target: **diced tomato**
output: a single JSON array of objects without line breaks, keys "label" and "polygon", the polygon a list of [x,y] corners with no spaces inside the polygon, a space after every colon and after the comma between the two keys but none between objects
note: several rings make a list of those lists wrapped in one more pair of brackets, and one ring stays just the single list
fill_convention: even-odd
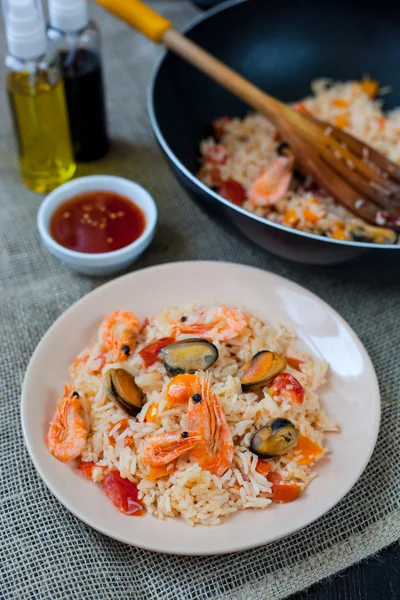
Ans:
[{"label": "diced tomato", "polygon": [[152,466],[150,466],[149,475],[148,473],[147,479],[150,480],[154,480],[171,474],[174,470],[175,469],[171,468],[171,464],[167,464],[169,465],[164,465],[156,467]]},{"label": "diced tomato", "polygon": [[93,462],[81,462],[76,468],[80,471],[90,479],[92,479],[93,471],[94,466],[95,468],[95,463]]},{"label": "diced tomato", "polygon": [[153,365],[157,360],[160,352],[163,348],[175,341],[175,338],[171,337],[165,337],[157,340],[151,343],[142,349],[139,354],[143,360],[146,367]]},{"label": "diced tomato", "polygon": [[277,396],[297,404],[302,404],[304,399],[304,389],[297,379],[289,373],[281,373],[274,378],[269,390],[269,392],[273,397]]},{"label": "diced tomato", "polygon": [[145,421],[148,422],[154,423],[156,420],[158,413],[158,406],[156,403],[152,403],[146,412]]},{"label": "diced tomato", "polygon": [[242,205],[245,199],[246,193],[244,187],[238,182],[232,179],[230,179],[221,184],[217,190],[219,194],[223,197],[227,199],[234,204],[240,206]]},{"label": "diced tomato", "polygon": [[303,102],[297,102],[293,104],[293,108],[294,108],[300,112],[311,115],[312,114],[310,110],[307,108]]},{"label": "diced tomato", "polygon": [[166,396],[169,406],[181,406],[187,404],[192,393],[193,385],[196,380],[196,376],[193,374],[179,374],[171,379],[168,384],[166,390]]},{"label": "diced tomato", "polygon": [[299,369],[299,368],[304,361],[294,357],[287,356],[286,358],[288,365],[295,369]]},{"label": "diced tomato", "polygon": [[256,467],[256,472],[257,472],[263,475],[267,475],[270,471],[272,467],[272,466],[271,462],[265,460],[259,459],[258,460]]},{"label": "diced tomato", "polygon": [[302,457],[298,459],[294,458],[298,465],[307,465],[313,462],[324,452],[323,449],[309,438],[300,434],[297,440],[297,444],[293,450],[293,452],[300,452]]},{"label": "diced tomato", "polygon": [[121,477],[120,473],[116,470],[112,470],[106,477],[102,484],[102,488],[107,496],[111,501],[119,510],[123,514],[139,516],[143,515],[143,508],[138,496],[138,490],[136,485],[128,480]]},{"label": "diced tomato", "polygon": [[205,152],[205,157],[206,161],[215,165],[224,165],[227,161],[229,156],[227,150],[220,144],[213,144],[208,147]]},{"label": "diced tomato", "polygon": [[93,462],[81,462],[77,467],[78,470],[82,472],[85,476],[92,480],[93,479],[94,469],[99,469],[106,470],[106,467],[102,467],[97,465]]},{"label": "diced tomato", "polygon": [[298,484],[294,483],[286,483],[282,482],[282,477],[276,472],[271,472],[267,475],[267,479],[272,483],[272,501],[280,503],[287,503],[295,500],[299,496],[301,492],[301,488]]},{"label": "diced tomato", "polygon": [[222,180],[221,169],[217,166],[213,166],[212,168],[208,169],[207,173],[210,179],[213,186],[218,186],[221,184]]},{"label": "diced tomato", "polygon": [[223,116],[223,117],[218,118],[213,121],[212,124],[214,135],[214,137],[219,141],[224,134],[226,129],[226,127],[232,120],[232,117],[227,116]]}]

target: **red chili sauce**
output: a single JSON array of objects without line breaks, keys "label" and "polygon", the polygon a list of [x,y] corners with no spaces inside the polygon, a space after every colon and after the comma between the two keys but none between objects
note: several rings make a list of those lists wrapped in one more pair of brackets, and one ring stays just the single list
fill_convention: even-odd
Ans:
[{"label": "red chili sauce", "polygon": [[86,253],[99,253],[110,252],[125,247],[140,237],[144,230],[146,223],[145,216],[141,209],[130,200],[116,193],[108,191],[91,191],[76,196],[61,204],[52,215],[50,226],[50,232],[55,241],[67,248],[76,251]]}]

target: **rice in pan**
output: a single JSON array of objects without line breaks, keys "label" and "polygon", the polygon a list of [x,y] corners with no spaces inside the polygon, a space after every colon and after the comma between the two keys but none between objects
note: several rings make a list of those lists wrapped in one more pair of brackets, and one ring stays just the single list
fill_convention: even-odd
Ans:
[{"label": "rice in pan", "polygon": [[[260,216],[285,226],[337,239],[381,243],[397,243],[397,235],[389,230],[368,225],[339,204],[309,178],[293,175],[293,164],[285,155],[280,135],[271,122],[259,114],[254,113],[242,118],[221,117],[213,122],[214,136],[203,140],[200,145],[201,165],[198,176],[207,185],[232,202]],[[312,83],[312,95],[293,105],[299,110],[347,131],[388,157],[392,161],[400,165],[400,108],[385,114],[382,109],[382,101],[376,98],[380,87],[371,79],[341,83],[335,83],[327,79],[319,79]],[[388,91],[382,88],[380,94]]]},{"label": "rice in pan", "polygon": [[[125,514],[141,514],[145,511],[161,519],[182,516],[189,524],[219,525],[225,516],[243,509],[265,509],[273,502],[287,502],[297,499],[316,475],[312,466],[328,452],[324,433],[338,431],[338,426],[329,418],[320,404],[318,393],[326,380],[328,365],[298,350],[294,334],[278,323],[266,323],[238,308],[222,305],[206,306],[194,303],[182,308],[170,308],[141,324],[133,313],[117,311],[105,319],[100,327],[98,341],[81,352],[70,367],[71,383],[67,386],[50,426],[47,441],[50,451],[62,461],[80,458],[79,470],[103,487],[110,500]],[[188,374],[178,373],[200,365],[196,360],[204,361],[209,370]],[[198,341],[177,346],[172,344],[194,338]],[[255,437],[256,432],[269,423],[269,428],[263,430]],[[130,389],[140,393],[128,398]]]}]

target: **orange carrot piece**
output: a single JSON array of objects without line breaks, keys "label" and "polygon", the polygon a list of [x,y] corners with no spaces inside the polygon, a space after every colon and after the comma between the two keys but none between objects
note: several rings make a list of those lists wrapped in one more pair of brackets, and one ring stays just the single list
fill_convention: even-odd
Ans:
[{"label": "orange carrot piece", "polygon": [[299,220],[299,218],[296,211],[292,209],[287,209],[284,214],[283,220],[283,224],[287,225],[288,226],[292,226],[296,224]]},{"label": "orange carrot piece", "polygon": [[337,107],[342,108],[346,108],[348,105],[348,101],[342,98],[338,98],[333,101],[333,104]]},{"label": "orange carrot piece", "polygon": [[303,213],[304,218],[314,224],[318,223],[318,222],[321,218],[320,216],[316,214],[307,206],[304,210]]},{"label": "orange carrot piece", "polygon": [[301,458],[297,459],[293,459],[300,465],[307,465],[313,462],[324,452],[323,449],[309,438],[300,434],[298,438],[296,446],[293,450],[293,452],[301,452]]},{"label": "orange carrot piece", "polygon": [[334,125],[339,128],[344,128],[349,126],[350,122],[348,116],[344,115],[338,115],[335,119]]},{"label": "orange carrot piece", "polygon": [[346,240],[347,238],[347,236],[344,230],[339,228],[335,230],[331,235],[332,238],[340,240]]},{"label": "orange carrot piece", "polygon": [[148,422],[154,423],[156,421],[158,414],[158,406],[156,403],[152,403],[146,412],[145,421]]},{"label": "orange carrot piece", "polygon": [[168,468],[171,465],[169,464],[160,466],[156,467],[152,466],[151,465],[149,473],[147,477],[148,480],[153,480],[170,475],[173,471],[175,469]]},{"label": "orange carrot piece", "polygon": [[378,92],[379,88],[379,84],[377,81],[367,78],[361,82],[361,87],[364,93],[368,95],[371,98],[375,98]]},{"label": "orange carrot piece", "polygon": [[288,503],[293,501],[297,499],[301,492],[301,488],[298,484],[294,483],[282,483],[273,487],[272,498],[274,502],[283,503]]},{"label": "orange carrot piece", "polygon": [[267,476],[268,481],[272,482],[272,501],[280,503],[286,503],[294,501],[300,495],[301,491],[301,486],[295,483],[286,483],[282,482],[282,478],[280,474],[276,472],[270,472]]},{"label": "orange carrot piece", "polygon": [[179,374],[171,379],[168,384],[166,390],[166,396],[169,406],[181,406],[187,404],[191,395],[192,395],[193,386],[196,380],[196,375],[192,374]]}]

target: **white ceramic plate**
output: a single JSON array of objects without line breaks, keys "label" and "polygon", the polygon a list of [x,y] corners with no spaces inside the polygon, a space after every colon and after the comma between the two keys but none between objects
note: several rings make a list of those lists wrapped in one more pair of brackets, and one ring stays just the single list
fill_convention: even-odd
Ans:
[{"label": "white ceramic plate", "polygon": [[[366,466],[375,445],[380,422],[380,396],[375,372],[366,351],[353,331],[339,315],[323,301],[302,287],[273,274],[245,266],[219,262],[184,262],[158,266],[128,274],[97,289],[76,303],[59,318],[45,335],[34,352],[25,377],[22,395],[22,422],[26,445],[40,475],[50,490],[66,508],[87,524],[110,537],[135,546],[167,553],[201,555],[224,553],[247,549],[282,538],[309,524],[333,507],[354,485]],[[284,505],[272,505],[265,510],[249,510],[237,512],[219,527],[189,526],[181,519],[159,520],[149,515],[139,518],[125,516],[119,513],[100,488],[77,472],[74,464],[62,464],[50,454],[45,445],[45,435],[64,382],[68,379],[67,368],[78,352],[94,338],[98,325],[105,315],[119,308],[132,310],[143,318],[171,305],[181,305],[194,299],[206,302],[216,301],[242,304],[263,319],[277,319],[295,329],[306,349],[319,358],[325,358],[332,366],[329,381],[322,391],[323,402],[329,413],[340,425],[342,433],[328,435],[327,441],[332,453],[317,464],[318,476],[297,501]]]}]

